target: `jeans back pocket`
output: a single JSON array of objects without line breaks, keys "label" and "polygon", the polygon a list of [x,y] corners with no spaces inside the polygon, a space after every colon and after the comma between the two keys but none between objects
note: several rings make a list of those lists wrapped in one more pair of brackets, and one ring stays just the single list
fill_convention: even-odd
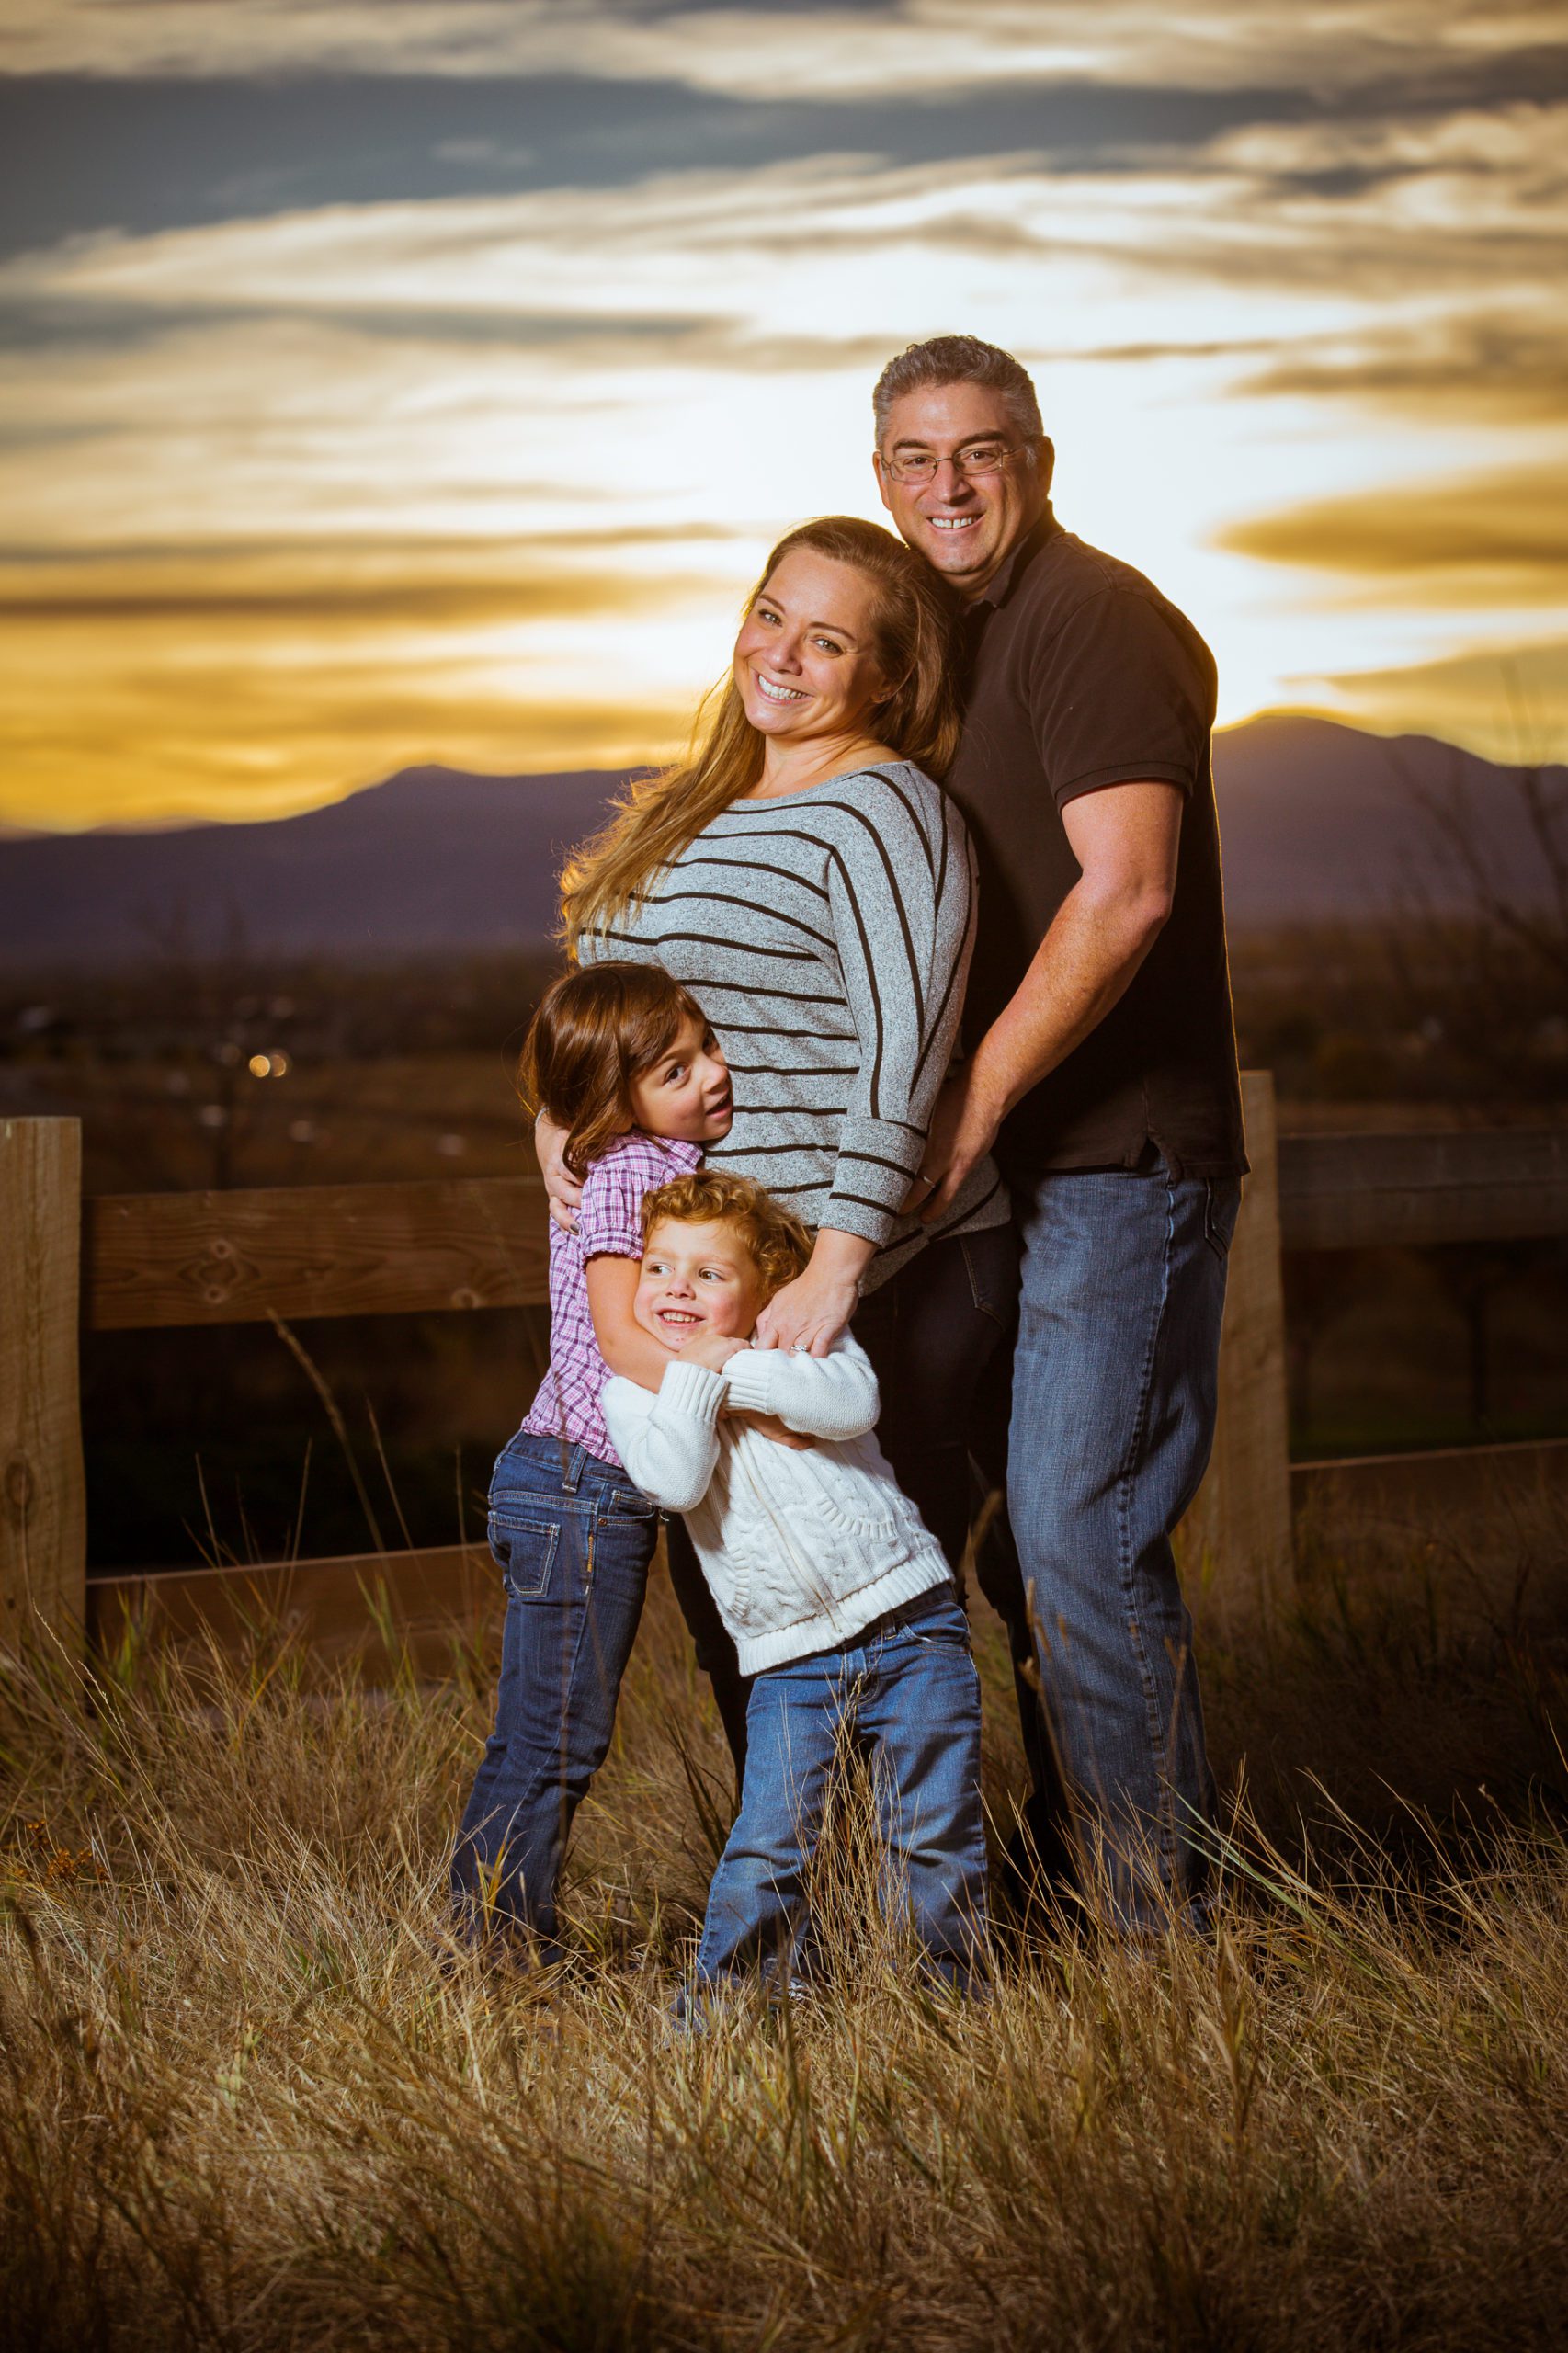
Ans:
[{"label": "jeans back pocket", "polygon": [[537,1597],[545,1592],[561,1538],[560,1521],[528,1517],[515,1511],[491,1510],[487,1532],[493,1556],[501,1569],[508,1593],[518,1599]]}]

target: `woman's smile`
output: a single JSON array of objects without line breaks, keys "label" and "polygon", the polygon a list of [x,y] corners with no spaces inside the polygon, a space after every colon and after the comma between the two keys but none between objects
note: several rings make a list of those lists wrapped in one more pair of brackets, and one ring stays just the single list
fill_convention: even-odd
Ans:
[{"label": "woman's smile", "polygon": [[795,548],[778,562],[742,624],[734,650],[733,676],[748,720],[760,733],[784,746],[864,735],[877,698],[886,686],[877,654],[877,606],[874,586],[860,571],[805,548]]}]

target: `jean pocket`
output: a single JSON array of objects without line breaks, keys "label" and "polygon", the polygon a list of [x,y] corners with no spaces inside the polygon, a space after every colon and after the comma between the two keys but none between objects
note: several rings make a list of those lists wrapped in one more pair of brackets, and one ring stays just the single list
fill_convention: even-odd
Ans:
[{"label": "jean pocket", "polygon": [[1233,1179],[1218,1179],[1205,1178],[1204,1233],[1208,1245],[1221,1259],[1227,1258],[1233,1240],[1240,1206],[1241,1194],[1239,1183]]},{"label": "jean pocket", "polygon": [[503,1573],[503,1580],[509,1597],[520,1599],[538,1598],[546,1590],[561,1538],[561,1522],[492,1510],[487,1523],[491,1552]]},{"label": "jean pocket", "polygon": [[974,1308],[1006,1331],[1012,1329],[1017,1302],[1019,1250],[1016,1230],[1010,1223],[958,1237]]},{"label": "jean pocket", "polygon": [[642,1521],[657,1518],[659,1507],[642,1491],[632,1487],[612,1489],[602,1496],[598,1508],[602,1518],[613,1521]]}]

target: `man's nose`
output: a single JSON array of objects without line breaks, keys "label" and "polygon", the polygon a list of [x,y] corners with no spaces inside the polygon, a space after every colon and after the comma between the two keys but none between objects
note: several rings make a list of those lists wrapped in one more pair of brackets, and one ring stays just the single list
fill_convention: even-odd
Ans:
[{"label": "man's nose", "polygon": [[[949,455],[936,459],[931,486],[942,488],[949,499],[960,497],[971,491],[972,486],[967,474],[955,455]],[[944,484],[943,478],[944,468],[948,470],[949,478]]]}]

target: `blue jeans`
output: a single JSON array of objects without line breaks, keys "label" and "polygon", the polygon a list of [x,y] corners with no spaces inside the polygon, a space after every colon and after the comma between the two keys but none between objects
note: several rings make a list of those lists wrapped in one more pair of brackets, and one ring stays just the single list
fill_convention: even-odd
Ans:
[{"label": "blue jeans", "polygon": [[883,1910],[912,1937],[933,1973],[963,1989],[985,1978],[986,1857],[980,1794],[980,1696],[963,1609],[950,1586],[888,1613],[849,1643],[763,1672],[752,1683],[742,1805],[711,1883],[696,1968],[697,1986],[712,1988],[766,1964],[788,1979],[807,1928],[806,1868],[820,1832],[830,1773],[840,1741],[849,1738],[869,1751],[883,1847]]},{"label": "blue jeans", "polygon": [[[902,1489],[914,1500],[957,1576],[960,1574],[971,1517],[968,1430],[974,1400],[988,1365],[1004,1353],[1014,1325],[1019,1243],[1011,1224],[933,1242],[859,1305],[851,1326],[878,1375],[881,1404],[876,1436]],[[739,1780],[744,1778],[749,1682],[740,1675],[733,1643],[722,1622],[683,1524],[676,1520],[667,1532],[671,1580],[704,1672],[710,1677]]]},{"label": "blue jeans", "polygon": [[619,1686],[640,1621],[658,1528],[658,1511],[623,1472],[578,1446],[519,1431],[497,1460],[490,1495],[489,1535],[507,1599],[496,1717],[461,1823],[451,1873],[453,1897],[470,1933],[519,1929],[550,1949],[556,1934],[556,1887],[572,1818],[610,1745]]},{"label": "blue jeans", "polygon": [[1050,1173],[1012,1186],[1024,1251],[1006,1456],[1007,1522],[980,1564],[981,1585],[1009,1621],[1038,1786],[1055,1784],[1067,1799],[1069,1862],[1081,1893],[1120,1930],[1154,1929],[1174,1915],[1199,1925],[1204,1910],[1206,1827],[1215,1808],[1188,1614],[1179,1586],[1170,1538],[1199,1485],[1212,1446],[1227,1255],[1241,1197],[1234,1178],[1172,1176],[1162,1162],[1149,1170]]}]

